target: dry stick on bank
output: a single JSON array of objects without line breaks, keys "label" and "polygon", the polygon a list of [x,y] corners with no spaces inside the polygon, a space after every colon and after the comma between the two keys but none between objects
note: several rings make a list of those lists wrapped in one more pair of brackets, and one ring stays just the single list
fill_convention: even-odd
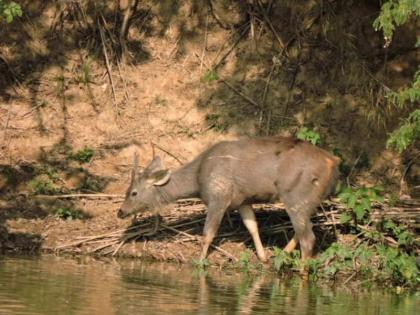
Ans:
[{"label": "dry stick on bank", "polygon": [[106,64],[106,67],[110,82],[113,96],[113,102],[115,107],[116,113],[117,118],[118,116],[118,109],[116,96],[115,87],[112,75],[111,68],[110,64],[106,47],[105,39],[105,35],[99,19],[98,19],[97,23],[100,33],[101,40],[102,44],[103,52]]},{"label": "dry stick on bank", "polygon": [[[154,228],[153,219],[126,228],[120,229],[96,235],[79,237],[69,243],[59,245],[55,247],[55,251],[78,252],[86,252],[90,254],[117,255],[126,243],[133,241],[148,235]],[[198,199],[180,199],[175,205],[175,215],[165,215],[166,223],[162,223],[156,234],[157,238],[168,231],[176,233],[170,238],[174,239],[174,243],[193,242],[200,243],[201,236],[189,233],[203,225],[206,217],[204,204]],[[268,216],[272,215],[272,209],[276,215],[276,222],[281,222],[270,225],[265,225],[259,229],[262,234],[273,236],[285,234],[293,229],[285,211],[277,211],[284,210],[283,204],[260,204],[254,206],[259,218],[266,216],[268,212],[260,210],[269,210]],[[417,224],[420,212],[419,203],[411,202],[405,206],[391,207],[381,204],[377,204],[372,216],[373,221],[379,221],[385,218],[391,218],[395,217],[404,218],[414,226]],[[331,227],[335,230],[339,224],[340,214],[346,208],[336,200],[323,203],[330,211],[320,212],[313,216],[314,226],[323,227]],[[223,226],[216,238],[220,240],[226,238],[243,239],[248,233],[244,228],[234,231]],[[236,257],[219,246],[213,245],[214,249],[235,262]],[[237,227],[242,227],[240,217],[236,214],[233,219]],[[121,199],[121,195],[111,195],[101,194],[102,198],[116,198]],[[388,237],[384,240],[393,247],[397,242],[392,238]],[[193,220],[188,217],[180,217],[179,213],[195,214]],[[373,228],[361,226],[363,231],[369,231]],[[66,195],[69,197],[78,198],[83,195]],[[86,198],[94,198],[94,195],[85,194]],[[79,249],[82,245],[86,250]]]},{"label": "dry stick on bank", "polygon": [[286,56],[287,58],[288,56],[287,48],[286,46],[283,42],[277,31],[271,22],[269,18],[266,9],[265,11],[260,1],[257,1],[259,7],[265,21],[268,26],[274,35],[279,44],[282,51]]},{"label": "dry stick on bank", "polygon": [[[246,22],[233,32],[225,42],[221,45],[211,63],[216,70],[218,67],[229,55],[239,43],[242,38],[246,35],[248,27],[250,27],[248,22]],[[245,29],[239,35],[239,36],[223,56],[224,57],[220,58],[218,62],[216,62],[224,49],[226,44],[227,44],[234,35],[238,33],[241,29]]]},{"label": "dry stick on bank", "polygon": [[[261,108],[261,106],[255,101],[248,96],[243,93],[237,89],[228,82],[225,80],[221,78],[218,79],[222,82],[245,100],[251,104],[257,107],[257,108]],[[203,63],[208,70],[211,71],[212,69],[211,67],[207,65],[207,63],[203,61]],[[200,56],[196,53],[195,52],[196,57],[200,60]]]},{"label": "dry stick on bank", "polygon": [[[152,148],[154,148],[155,147],[167,154],[173,158],[181,165],[183,165],[185,163],[185,159],[184,158],[184,162],[179,158],[175,155],[166,149],[152,141],[151,140]],[[154,157],[154,154],[153,155]]]},{"label": "dry stick on bank", "polygon": [[208,27],[209,13],[207,12],[206,18],[205,31],[203,47],[201,55],[200,70],[199,69],[200,76],[202,73],[202,69],[205,53],[207,49],[207,45],[208,31]]},{"label": "dry stick on bank", "polygon": [[138,0],[120,0],[119,3],[120,10],[123,12],[123,20],[120,31],[119,35],[119,39],[121,48],[121,61],[124,65],[125,64],[127,56],[127,44],[126,44],[129,27],[129,23],[132,16],[135,12],[137,8],[138,4]]},{"label": "dry stick on bank", "polygon": [[[246,23],[242,32],[236,40],[231,46],[226,53],[222,56],[218,62],[214,64],[213,69],[217,69],[225,60],[233,51],[234,49],[239,43],[247,33],[249,28],[250,28],[249,23]],[[215,59],[218,57],[217,55]]]},{"label": "dry stick on bank", "polygon": [[[263,93],[262,98],[262,106],[260,110],[259,126],[259,130],[261,130],[262,124],[263,115],[266,108],[265,104],[269,86],[271,81],[272,75],[278,63],[276,59],[273,58],[273,63],[271,68],[269,74]],[[267,131],[266,133],[268,136],[270,123],[271,117],[271,109],[267,118]]]}]

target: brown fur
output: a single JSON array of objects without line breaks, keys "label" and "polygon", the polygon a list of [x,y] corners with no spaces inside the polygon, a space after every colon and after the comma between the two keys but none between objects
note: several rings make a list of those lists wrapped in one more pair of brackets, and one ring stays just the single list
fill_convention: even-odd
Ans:
[{"label": "brown fur", "polygon": [[230,209],[239,209],[242,217],[255,242],[258,255],[261,260],[266,259],[262,248],[254,215],[249,206],[253,203],[282,200],[291,219],[295,232],[295,243],[299,242],[304,260],[311,256],[315,239],[310,221],[310,216],[322,200],[332,191],[338,172],[337,167],[340,160],[324,150],[309,143],[291,138],[279,137],[263,137],[221,142],[214,145],[186,165],[171,174],[164,167],[159,158],[154,159],[142,175],[135,175],[128,191],[126,199],[119,213],[121,217],[137,211],[156,208],[163,204],[187,197],[200,197],[207,206],[208,210],[204,230],[203,247],[201,259],[206,257],[208,248],[216,233],[225,212]]}]

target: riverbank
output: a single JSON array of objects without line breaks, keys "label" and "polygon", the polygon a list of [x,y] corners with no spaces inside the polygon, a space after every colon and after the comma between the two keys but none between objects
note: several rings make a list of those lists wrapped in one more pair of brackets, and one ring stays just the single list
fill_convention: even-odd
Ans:
[{"label": "riverbank", "polygon": [[[387,139],[410,109],[389,104],[388,93],[411,85],[419,55],[415,49],[415,23],[403,26],[385,50],[383,36],[371,26],[380,11],[379,3],[324,2],[288,2],[260,1],[226,8],[221,1],[173,1],[140,1],[131,19],[125,43],[121,42],[122,11],[116,1],[97,6],[95,1],[74,2],[20,1],[24,16],[0,28],[0,244],[1,252],[44,253],[126,257],[190,263],[198,257],[205,213],[202,205],[193,201],[184,201],[162,210],[163,225],[156,235],[147,237],[154,220],[149,214],[119,221],[116,211],[129,184],[134,152],[139,154],[139,167],[144,168],[157,154],[171,170],[187,163],[215,142],[243,137],[273,135],[298,136],[313,142],[341,158],[340,179],[355,190],[341,206],[321,209],[314,219],[319,257],[310,267],[313,273],[334,280],[340,273],[349,282],[365,277],[404,287],[411,286],[418,273],[412,262],[418,250],[418,202],[398,201],[420,197],[418,157],[420,153],[415,145],[400,154],[386,147]],[[251,240],[235,212],[225,218],[208,260],[209,265],[250,270],[260,269]],[[293,233],[288,218],[280,206],[265,206],[257,212],[265,248],[274,258],[271,265],[278,272],[289,272],[300,268],[297,254],[289,256],[276,249],[284,246]],[[384,186],[388,203],[371,199],[366,187]],[[371,219],[376,212],[380,219],[382,207],[397,221]],[[343,211],[345,221],[338,221]]]},{"label": "riverbank", "polygon": [[[293,234],[292,226],[281,204],[271,205],[255,205],[256,213],[264,246],[272,260],[263,266],[256,257],[252,241],[242,222],[238,213],[234,212],[225,217],[207,260],[203,265],[197,263],[201,247],[200,240],[206,215],[204,206],[199,200],[193,199],[182,200],[161,210],[161,225],[156,234],[151,235],[156,217],[146,214],[123,220],[117,218],[116,212],[123,196],[113,195],[85,195],[21,197],[3,204],[0,210],[1,220],[5,224],[0,235],[0,248],[7,253],[51,253],[101,257],[138,258],[143,260],[166,261],[195,265],[198,269],[210,266],[252,272],[267,270],[282,274],[289,274],[301,269],[298,251],[288,255],[281,251]],[[389,232],[375,230],[372,226],[358,231],[339,222],[343,212],[343,205],[335,200],[324,205],[313,218],[314,228],[317,237],[316,248],[317,256],[308,266],[311,276],[325,280],[358,283],[381,281],[400,287],[411,288],[418,286],[419,275],[414,256],[418,250],[418,238],[408,239],[410,248],[401,243],[401,233],[397,236]],[[414,201],[405,201],[390,207],[377,204],[370,216],[377,222],[386,220],[390,223],[393,217],[405,217],[406,225],[418,226],[418,204]],[[76,212],[77,204],[94,211]],[[70,198],[73,208],[65,208]],[[51,209],[63,209],[50,213]]]}]

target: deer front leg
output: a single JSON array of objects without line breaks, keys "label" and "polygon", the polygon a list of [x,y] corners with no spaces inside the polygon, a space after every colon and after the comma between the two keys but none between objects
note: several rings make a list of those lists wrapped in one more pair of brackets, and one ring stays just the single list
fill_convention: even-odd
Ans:
[{"label": "deer front leg", "polygon": [[200,259],[202,262],[207,256],[208,250],[217,232],[223,217],[226,207],[219,204],[212,205],[210,204],[208,208],[208,211],[205,223],[203,234],[202,245],[202,249]]},{"label": "deer front leg", "polygon": [[255,214],[251,206],[249,205],[245,205],[239,208],[239,212],[245,225],[252,237],[254,244],[256,248],[258,258],[263,262],[266,262],[267,260],[263,246],[259,235],[257,222],[256,219]]},{"label": "deer front leg", "polygon": [[161,219],[161,216],[158,214],[156,214],[154,218],[154,224],[153,228],[151,232],[145,234],[145,236],[152,236],[156,234],[159,228],[160,223]]}]

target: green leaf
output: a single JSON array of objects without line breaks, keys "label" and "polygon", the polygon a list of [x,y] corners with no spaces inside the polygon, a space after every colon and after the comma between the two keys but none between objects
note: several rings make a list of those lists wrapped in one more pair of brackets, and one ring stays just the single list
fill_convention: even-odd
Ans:
[{"label": "green leaf", "polygon": [[351,195],[351,193],[349,192],[343,192],[339,194],[338,197],[341,201],[346,202]]},{"label": "green leaf", "polygon": [[319,145],[321,143],[321,139],[320,135],[316,131],[308,129],[307,127],[303,127],[301,128],[300,128],[296,136],[298,139],[308,141],[315,145]]},{"label": "green leaf", "polygon": [[364,217],[365,213],[365,209],[364,208],[361,204],[357,204],[354,209],[354,211],[358,220],[360,220]]},{"label": "green leaf", "polygon": [[356,195],[352,194],[354,195],[352,195],[349,197],[348,202],[347,204],[349,208],[354,209],[355,205],[357,201],[357,199]]},{"label": "green leaf", "polygon": [[341,224],[345,224],[349,222],[352,218],[350,214],[346,212],[342,213],[342,214],[340,218],[340,222]]},{"label": "green leaf", "polygon": [[393,230],[396,226],[394,222],[390,220],[386,220],[384,223],[384,228],[387,229]]},{"label": "green leaf", "polygon": [[214,70],[211,70],[207,71],[203,78],[203,80],[207,82],[208,83],[210,83],[219,79],[217,72]]},{"label": "green leaf", "polygon": [[363,208],[369,211],[371,211],[371,203],[369,199],[365,198],[362,199],[362,204]]}]

